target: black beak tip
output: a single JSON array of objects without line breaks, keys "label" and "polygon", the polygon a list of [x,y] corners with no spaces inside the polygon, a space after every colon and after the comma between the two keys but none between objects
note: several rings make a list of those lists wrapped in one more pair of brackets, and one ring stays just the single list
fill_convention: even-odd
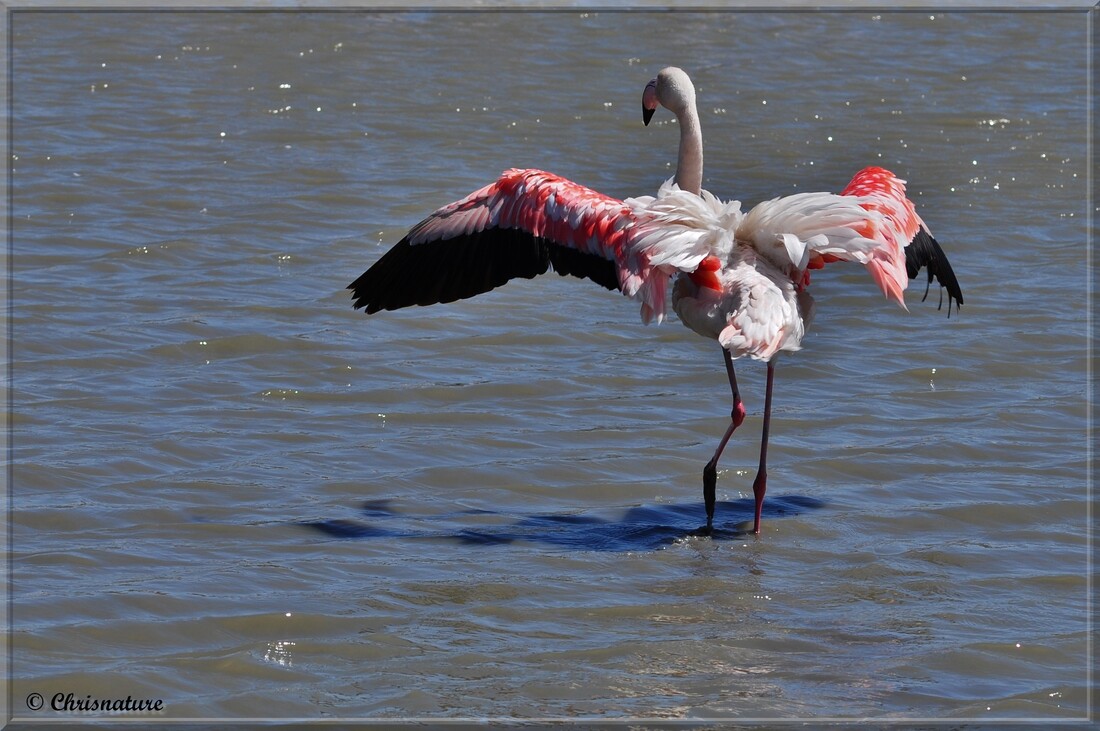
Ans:
[{"label": "black beak tip", "polygon": [[653,109],[649,109],[643,106],[642,112],[643,124],[647,127],[654,114],[655,110]]}]

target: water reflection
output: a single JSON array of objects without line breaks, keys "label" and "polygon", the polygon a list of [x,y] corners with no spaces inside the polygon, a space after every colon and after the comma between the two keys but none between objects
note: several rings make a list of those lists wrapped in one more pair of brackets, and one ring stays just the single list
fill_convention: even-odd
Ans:
[{"label": "water reflection", "polygon": [[[304,521],[298,523],[333,537],[348,539],[393,538],[449,540],[469,545],[493,546],[521,541],[536,542],[570,549],[620,552],[655,550],[682,540],[702,536],[702,528],[698,525],[702,506],[697,502],[632,507],[616,519],[584,514],[552,514],[542,513],[524,516],[480,509],[470,509],[435,515],[416,515],[396,510],[391,500],[371,500],[362,505],[359,518]],[[751,534],[753,499],[719,502],[718,515],[747,516],[744,520],[717,524],[708,537],[720,541],[740,539]],[[797,515],[805,511],[825,507],[825,502],[812,497],[792,495],[769,498],[763,513],[770,520]],[[488,516],[499,516],[508,522],[498,526],[462,526],[476,516],[481,523]],[[425,530],[401,525],[401,521],[436,522],[445,526],[440,530]]]}]

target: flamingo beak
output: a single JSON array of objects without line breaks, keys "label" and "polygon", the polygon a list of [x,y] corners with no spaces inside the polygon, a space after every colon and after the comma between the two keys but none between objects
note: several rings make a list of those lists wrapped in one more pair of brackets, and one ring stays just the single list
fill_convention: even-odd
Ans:
[{"label": "flamingo beak", "polygon": [[644,126],[648,125],[658,105],[656,88],[657,84],[657,79],[655,78],[647,84],[643,93],[642,106],[642,115]]}]

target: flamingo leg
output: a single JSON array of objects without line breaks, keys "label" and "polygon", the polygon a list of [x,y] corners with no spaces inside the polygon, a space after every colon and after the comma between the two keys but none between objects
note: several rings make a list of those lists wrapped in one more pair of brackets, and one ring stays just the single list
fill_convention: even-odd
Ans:
[{"label": "flamingo leg", "polygon": [[733,398],[733,404],[731,414],[731,422],[712,457],[705,467],[703,473],[703,491],[707,518],[706,533],[710,532],[712,527],[716,498],[717,463],[725,447],[735,430],[744,420],[746,411],[739,394],[731,354],[727,349],[723,348],[724,360]]},{"label": "flamingo leg", "polygon": [[753,489],[755,500],[754,533],[760,534],[761,511],[766,491],[766,461],[770,421],[774,371],[774,360],[768,360],[766,388],[759,469],[753,484]]}]

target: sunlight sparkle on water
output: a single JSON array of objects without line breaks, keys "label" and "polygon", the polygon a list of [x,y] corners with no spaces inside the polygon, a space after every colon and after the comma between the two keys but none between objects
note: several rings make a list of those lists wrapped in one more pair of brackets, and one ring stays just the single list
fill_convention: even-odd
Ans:
[{"label": "sunlight sparkle on water", "polygon": [[281,666],[290,667],[293,665],[292,648],[297,644],[292,641],[285,641],[277,641],[268,643],[264,656],[265,661],[276,663]]}]

